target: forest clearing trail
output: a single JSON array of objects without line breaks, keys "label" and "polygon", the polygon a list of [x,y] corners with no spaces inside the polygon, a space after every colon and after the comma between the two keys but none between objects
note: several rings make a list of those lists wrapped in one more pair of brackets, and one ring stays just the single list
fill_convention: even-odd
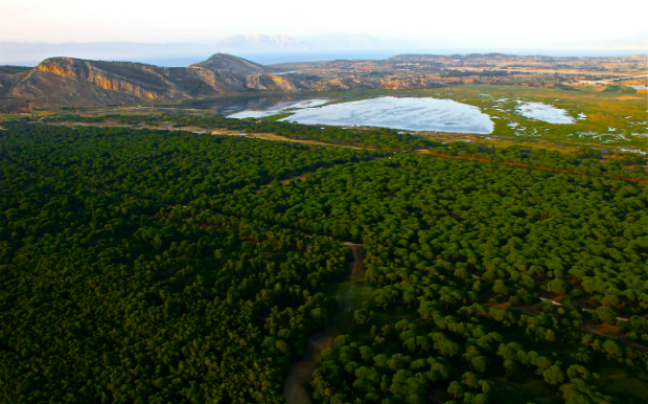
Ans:
[{"label": "forest clearing trail", "polygon": [[[364,160],[360,160],[356,162],[347,161],[347,162],[338,163],[328,166],[319,166],[300,173],[284,179],[277,179],[282,186],[290,185],[292,183],[297,180],[303,181],[307,181],[307,175],[315,172],[321,168],[328,168],[332,167],[336,165],[342,165],[352,163],[366,162],[385,159],[389,157],[375,157]],[[351,248],[355,253],[354,246],[362,246],[362,244],[354,244],[350,242],[344,242],[344,244]],[[262,185],[259,187],[272,187],[275,180],[273,180],[268,183]],[[260,193],[260,190],[256,191]]]},{"label": "forest clearing trail", "polygon": [[[648,347],[644,345],[631,341],[626,337],[622,335],[619,335],[617,326],[612,326],[604,324],[595,324],[590,321],[586,321],[583,325],[583,330],[588,333],[597,335],[605,337],[617,337],[617,342],[630,348],[633,349],[644,352],[648,352]],[[607,328],[608,332],[605,332]]]},{"label": "forest clearing trail", "polygon": [[[276,141],[282,141],[294,143],[300,143],[304,144],[322,146],[331,147],[335,147],[351,149],[360,150],[369,150],[369,148],[365,148],[357,146],[349,145],[337,144],[317,141],[305,139],[298,139],[290,138],[272,133],[252,133],[247,136],[262,139]],[[215,131],[211,134],[230,134],[228,133],[217,133]]]},{"label": "forest clearing trail", "polygon": [[362,244],[356,244],[349,242],[344,242],[345,245],[350,248],[353,254],[353,259],[350,279],[364,279],[365,274],[364,269],[364,248]]},{"label": "forest clearing trail", "polygon": [[288,404],[312,404],[310,395],[305,386],[311,379],[313,373],[318,364],[317,359],[324,350],[331,345],[334,339],[345,331],[352,324],[354,311],[360,307],[358,297],[363,293],[363,285],[358,284],[364,280],[364,250],[363,245],[349,242],[343,242],[351,250],[354,256],[349,265],[349,280],[336,285],[333,296],[338,301],[338,308],[333,315],[329,324],[323,329],[308,337],[308,345],[303,356],[292,363],[287,373],[282,394]]},{"label": "forest clearing trail", "polygon": [[296,139],[287,137],[273,133],[264,133],[248,132],[217,128],[213,129],[207,129],[199,127],[189,126],[175,127],[167,125],[163,126],[156,126],[143,124],[139,125],[135,125],[112,122],[86,123],[76,122],[45,122],[45,124],[55,126],[63,126],[71,128],[80,127],[96,127],[105,128],[107,127],[136,129],[179,131],[188,131],[197,134],[205,134],[235,136],[248,137],[274,141],[279,141],[329,147],[334,147],[361,150],[369,148],[351,145],[337,144],[305,139]]},{"label": "forest clearing trail", "polygon": [[[589,319],[584,319],[582,327],[582,331],[588,333],[604,337],[616,337],[618,342],[630,348],[645,352],[648,352],[648,346],[647,346],[631,341],[626,337],[620,334],[618,326],[606,324],[597,324],[593,321]],[[533,305],[519,305],[513,306],[508,303],[501,303],[499,304],[491,304],[486,306],[504,310],[510,310],[519,311],[532,317],[544,314]],[[562,303],[548,298],[540,297],[540,301],[550,301],[554,306],[561,307]],[[618,317],[615,319],[622,321],[629,321],[629,319],[622,317]],[[581,308],[582,312],[591,312],[596,310]]]}]

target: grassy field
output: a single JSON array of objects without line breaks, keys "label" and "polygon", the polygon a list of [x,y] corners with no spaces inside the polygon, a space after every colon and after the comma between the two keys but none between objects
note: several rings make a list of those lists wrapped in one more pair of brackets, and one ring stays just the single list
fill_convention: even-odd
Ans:
[{"label": "grassy field", "polygon": [[[491,116],[495,122],[494,136],[509,138],[516,142],[557,142],[568,147],[583,144],[623,147],[648,151],[647,122],[646,108],[648,103],[645,94],[631,94],[622,92],[580,91],[569,91],[553,88],[541,88],[481,85],[464,85],[466,86],[423,90],[380,90],[337,92],[323,92],[316,95],[334,98],[342,97],[350,101],[380,95],[402,95],[450,99],[479,107],[484,112]],[[577,121],[573,124],[554,124],[525,118],[516,112],[517,101],[540,102],[565,110]]]},{"label": "grassy field", "polygon": [[[299,93],[299,99],[330,97],[331,103],[348,102],[383,95],[430,97],[453,100],[479,107],[485,113],[491,116],[496,125],[492,135],[468,135],[446,134],[437,135],[443,140],[459,139],[523,145],[560,150],[570,150],[583,145],[609,149],[648,152],[647,113],[648,100],[645,94],[635,93],[602,91],[598,88],[584,88],[580,91],[569,91],[556,88],[540,88],[516,86],[465,85],[452,87],[417,90],[376,90],[311,92]],[[529,102],[541,102],[564,110],[576,120],[574,124],[553,124],[523,117],[517,112],[518,101]],[[102,108],[96,111],[101,113],[126,112],[130,107]],[[160,107],[152,108],[137,108],[135,113],[159,112]],[[82,114],[93,114],[92,110],[84,110]],[[36,115],[46,115],[50,112],[40,111]],[[284,112],[276,119],[289,116]],[[3,116],[2,119],[12,119],[14,116]]]}]

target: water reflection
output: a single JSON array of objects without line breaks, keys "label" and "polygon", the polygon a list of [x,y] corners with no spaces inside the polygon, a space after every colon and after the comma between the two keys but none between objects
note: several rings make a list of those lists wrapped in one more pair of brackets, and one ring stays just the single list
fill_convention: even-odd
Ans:
[{"label": "water reflection", "polygon": [[[519,114],[529,119],[533,119],[555,124],[573,124],[577,121],[565,110],[553,106],[539,102],[519,102],[519,104],[516,108]],[[581,114],[578,119],[585,119],[587,115]]]},{"label": "water reflection", "polygon": [[180,108],[210,109],[225,116],[236,118],[260,118],[289,112],[293,114],[282,120],[308,124],[343,126],[368,126],[383,127],[411,131],[428,131],[455,133],[489,134],[493,132],[494,124],[490,117],[477,107],[450,100],[425,97],[400,97],[386,96],[354,101],[324,105],[333,100],[321,97],[314,97],[310,94],[277,94],[251,97],[232,97],[201,101],[192,101],[176,105]]},{"label": "water reflection", "polygon": [[222,115],[227,116],[248,110],[253,111],[266,111],[277,108],[279,106],[293,103],[297,103],[315,99],[311,94],[273,94],[269,95],[263,95],[226,97],[208,100],[193,100],[184,102],[170,106],[164,105],[167,107],[182,109],[199,109],[212,110],[217,113]]},{"label": "water reflection", "polygon": [[292,121],[304,124],[319,124],[339,126],[371,126],[416,131],[431,131],[457,133],[491,134],[495,125],[488,115],[481,112],[479,108],[450,100],[430,98],[402,97],[379,97],[358,101],[328,105],[317,108],[298,109],[294,114],[283,120]]}]

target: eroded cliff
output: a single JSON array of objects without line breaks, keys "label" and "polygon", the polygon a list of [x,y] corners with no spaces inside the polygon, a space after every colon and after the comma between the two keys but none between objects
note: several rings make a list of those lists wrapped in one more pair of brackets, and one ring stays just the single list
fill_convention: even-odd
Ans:
[{"label": "eroded cliff", "polygon": [[27,109],[31,108],[48,109],[63,107],[94,107],[198,99],[239,93],[251,90],[285,92],[308,90],[404,89],[413,88],[427,88],[434,84],[425,79],[410,77],[386,77],[378,78],[350,75],[343,77],[332,75],[322,77],[304,74],[275,74],[277,70],[226,54],[215,54],[206,61],[186,67],[170,68],[137,63],[94,61],[62,57],[47,59],[34,68],[0,67],[0,109]]}]

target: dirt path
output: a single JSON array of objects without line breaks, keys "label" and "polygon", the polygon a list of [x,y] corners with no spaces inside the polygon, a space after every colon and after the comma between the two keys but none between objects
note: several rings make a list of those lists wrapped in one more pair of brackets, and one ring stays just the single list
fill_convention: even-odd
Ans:
[{"label": "dirt path", "polygon": [[[648,352],[648,347],[631,341],[619,333],[619,329],[617,326],[604,324],[596,324],[590,320],[583,320],[583,331],[589,333],[605,337],[612,336],[617,337],[619,342],[628,347],[645,352]],[[487,306],[505,310],[517,310],[534,317],[542,313],[534,306],[523,305],[513,306],[507,303],[501,304],[494,304]],[[546,297],[538,297],[542,301],[550,301],[555,306],[561,307],[563,305],[559,302]],[[618,317],[615,319],[622,321],[629,321],[629,319],[622,317]],[[595,310],[582,308],[583,311],[591,312]]]},{"label": "dirt path", "polygon": [[168,125],[160,126],[144,125],[133,125],[108,122],[89,123],[75,122],[47,122],[48,125],[57,126],[63,126],[72,128],[77,127],[113,127],[137,129],[180,131],[187,131],[199,134],[204,134],[236,136],[242,136],[255,138],[274,141],[280,141],[312,145],[343,148],[361,150],[366,148],[356,146],[328,143],[305,139],[298,139],[290,138],[272,133],[250,133],[239,131],[224,129],[207,129],[193,126],[175,127]]},{"label": "dirt path", "polygon": [[[267,140],[282,141],[288,142],[322,146],[344,148],[350,149],[361,150],[366,149],[361,147],[349,145],[345,145],[322,142],[304,139],[298,139],[290,138],[278,135],[271,133],[252,133],[248,135],[251,137],[263,139]],[[211,134],[229,134],[227,133],[222,133],[218,131],[215,131]]]},{"label": "dirt path", "polygon": [[362,244],[356,244],[348,242],[343,243],[352,250],[353,256],[350,279],[364,279],[365,274],[364,267],[364,248]]},{"label": "dirt path", "polygon": [[349,266],[349,281],[341,283],[336,288],[334,296],[338,303],[338,310],[334,314],[329,325],[322,330],[308,337],[308,344],[305,354],[298,360],[293,362],[287,374],[282,395],[286,400],[288,404],[311,404],[310,395],[305,386],[311,379],[313,372],[317,366],[317,359],[325,348],[331,346],[333,339],[342,333],[352,323],[354,311],[359,308],[357,296],[362,290],[362,285],[357,284],[364,279],[364,252],[363,245],[347,242],[343,243],[352,250],[353,258]]},{"label": "dirt path", "polygon": [[[120,124],[108,122],[93,123],[63,122],[47,123],[47,124],[56,126],[77,127],[88,127],[92,126],[101,127],[120,127],[138,129],[181,131],[190,131],[198,134],[207,133],[215,135],[243,136],[267,140],[288,142],[320,146],[352,149],[359,150],[372,150],[370,148],[311,140],[290,138],[272,133],[248,133],[225,129],[208,129],[190,126],[182,127],[174,127],[169,125],[161,126]],[[484,163],[529,168],[553,172],[558,172],[575,175],[587,175],[624,180],[641,183],[648,183],[647,179],[601,175],[602,174],[580,173],[575,171],[538,166],[515,162],[504,162],[492,161],[486,158],[469,156],[453,156],[431,152],[425,149],[420,150],[416,150],[416,153],[442,158],[457,159],[471,161],[476,161]]]},{"label": "dirt path", "polygon": [[[631,341],[623,335],[619,335],[618,331],[618,327],[614,326],[609,326],[602,324],[597,325],[590,321],[585,321],[583,325],[583,330],[588,333],[606,337],[613,336],[617,337],[617,342],[630,348],[644,352],[648,352],[648,347]],[[613,329],[605,333],[607,327]]]}]

